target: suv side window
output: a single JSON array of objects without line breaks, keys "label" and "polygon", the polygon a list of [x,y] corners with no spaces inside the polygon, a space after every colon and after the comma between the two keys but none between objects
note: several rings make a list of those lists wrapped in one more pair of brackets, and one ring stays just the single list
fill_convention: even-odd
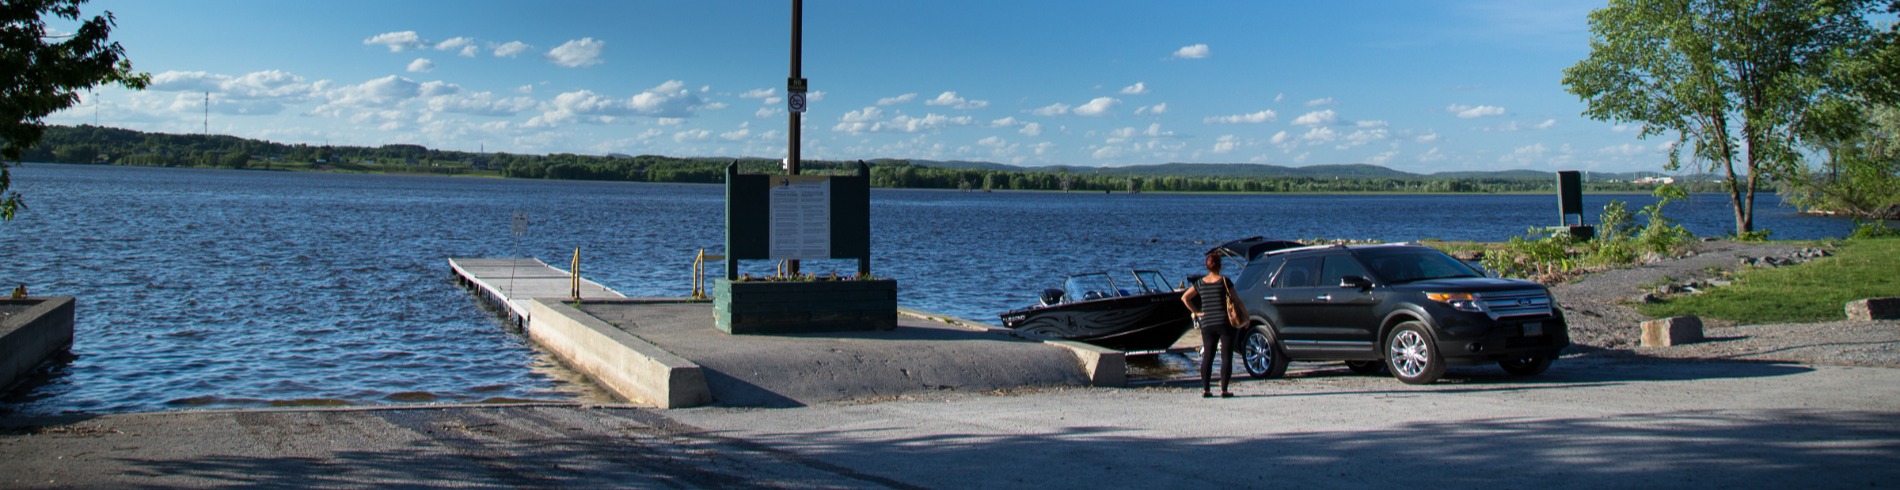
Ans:
[{"label": "suv side window", "polygon": [[1366,277],[1367,273],[1361,264],[1350,255],[1340,254],[1325,257],[1324,262],[1323,273],[1319,284],[1323,286],[1334,286],[1339,285],[1345,276],[1355,276]]},{"label": "suv side window", "polygon": [[1240,277],[1235,283],[1237,288],[1244,290],[1257,284],[1264,284],[1270,275],[1281,267],[1285,261],[1284,257],[1275,257],[1268,259],[1258,260],[1249,264],[1243,271]]},{"label": "suv side window", "polygon": [[1312,287],[1320,272],[1321,260],[1317,257],[1307,257],[1288,260],[1287,264],[1274,278],[1269,287],[1276,288],[1287,288]]}]

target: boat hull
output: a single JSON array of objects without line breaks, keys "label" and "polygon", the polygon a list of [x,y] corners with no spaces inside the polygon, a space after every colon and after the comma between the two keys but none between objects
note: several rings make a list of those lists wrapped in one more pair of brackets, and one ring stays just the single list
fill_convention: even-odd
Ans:
[{"label": "boat hull", "polygon": [[1172,292],[1104,299],[1017,310],[1000,315],[1006,327],[1051,338],[1079,341],[1124,351],[1166,350],[1193,326],[1191,317],[1179,294]]}]

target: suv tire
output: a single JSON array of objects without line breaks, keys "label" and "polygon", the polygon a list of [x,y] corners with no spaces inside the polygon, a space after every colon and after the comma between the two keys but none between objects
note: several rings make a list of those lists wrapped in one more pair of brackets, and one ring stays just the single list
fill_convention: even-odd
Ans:
[{"label": "suv tire", "polygon": [[1289,362],[1270,325],[1260,324],[1244,330],[1241,355],[1244,367],[1249,375],[1256,379],[1278,378],[1283,376]]},{"label": "suv tire", "polygon": [[1553,359],[1549,356],[1531,356],[1517,359],[1508,359],[1499,361],[1500,367],[1510,374],[1520,376],[1533,376],[1543,373],[1551,364]]},{"label": "suv tire", "polygon": [[1445,363],[1432,340],[1430,335],[1423,323],[1416,321],[1407,321],[1396,326],[1388,335],[1385,344],[1385,353],[1386,363],[1393,376],[1407,384],[1430,384],[1436,382],[1443,374],[1446,368]]}]

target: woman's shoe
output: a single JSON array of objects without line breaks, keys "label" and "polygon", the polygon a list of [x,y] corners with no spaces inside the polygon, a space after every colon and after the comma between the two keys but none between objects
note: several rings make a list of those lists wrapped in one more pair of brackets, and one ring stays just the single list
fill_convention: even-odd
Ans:
[{"label": "woman's shoe", "polygon": [[1212,394],[1208,391],[1203,391],[1202,396],[1204,398],[1211,398]]},{"label": "woman's shoe", "polygon": [[1223,398],[1231,398],[1234,396],[1233,393],[1224,391],[1219,395]]}]

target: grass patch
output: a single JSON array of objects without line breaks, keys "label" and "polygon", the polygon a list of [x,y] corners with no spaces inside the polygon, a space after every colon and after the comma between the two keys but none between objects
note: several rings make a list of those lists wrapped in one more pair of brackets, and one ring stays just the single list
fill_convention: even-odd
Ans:
[{"label": "grass patch", "polygon": [[1900,239],[1858,239],[1845,242],[1833,257],[1823,258],[1804,264],[1779,268],[1746,270],[1737,274],[1732,285],[1698,294],[1671,298],[1661,303],[1641,305],[1638,309],[1644,314],[1656,318],[1687,315],[1732,321],[1741,324],[1835,321],[1845,319],[1844,304],[1862,298],[1900,296],[1900,281],[1893,273],[1900,270]]}]

